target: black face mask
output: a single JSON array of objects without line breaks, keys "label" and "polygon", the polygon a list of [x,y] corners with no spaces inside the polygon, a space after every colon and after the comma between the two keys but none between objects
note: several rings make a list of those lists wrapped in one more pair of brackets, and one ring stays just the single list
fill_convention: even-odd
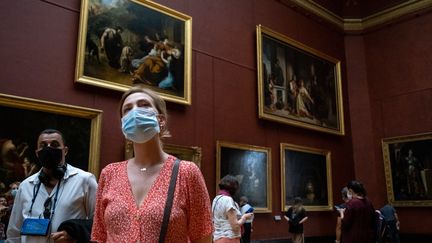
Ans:
[{"label": "black face mask", "polygon": [[44,147],[43,149],[37,152],[38,156],[38,158],[42,166],[43,167],[49,169],[53,169],[57,167],[62,160],[63,156],[63,150],[61,149],[48,147]]}]

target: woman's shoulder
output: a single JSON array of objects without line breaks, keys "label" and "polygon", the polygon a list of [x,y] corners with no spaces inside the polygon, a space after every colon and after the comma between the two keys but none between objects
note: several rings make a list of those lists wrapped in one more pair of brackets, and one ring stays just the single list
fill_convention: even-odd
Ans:
[{"label": "woman's shoulder", "polygon": [[124,169],[128,161],[123,161],[121,162],[117,162],[111,163],[105,166],[102,170],[101,174],[107,175],[108,174],[116,173],[120,171],[122,171],[123,167]]},{"label": "woman's shoulder", "polygon": [[[199,166],[195,163],[190,161],[179,159],[181,163],[180,164],[181,167],[185,169],[191,169]],[[176,157],[175,159],[177,159]]]},{"label": "woman's shoulder", "polygon": [[223,203],[230,204],[228,205],[234,204],[234,201],[232,197],[228,196],[226,196],[222,195],[220,199],[220,201],[222,201]]},{"label": "woman's shoulder", "polygon": [[193,162],[184,160],[180,160],[180,163],[179,170],[181,174],[185,174],[189,176],[195,176],[201,174],[201,172],[197,164]]}]

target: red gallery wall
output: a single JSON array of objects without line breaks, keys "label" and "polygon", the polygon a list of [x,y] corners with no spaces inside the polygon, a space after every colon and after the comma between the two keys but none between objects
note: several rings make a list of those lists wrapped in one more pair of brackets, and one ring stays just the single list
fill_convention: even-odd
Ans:
[{"label": "red gallery wall", "polygon": [[[431,70],[432,58],[432,36],[427,33],[432,33],[432,14],[428,13],[396,24],[387,26],[361,36],[350,36],[346,38],[346,44],[348,91],[350,99],[350,111],[352,130],[355,172],[357,177],[365,181],[374,200],[375,207],[379,207],[386,203],[386,193],[383,160],[381,146],[381,139],[384,138],[430,132],[432,128],[432,115],[431,111],[432,93],[432,74]],[[397,209],[401,222],[401,233],[431,234],[429,219],[432,214],[432,209],[428,207],[419,208],[411,207],[401,207]]]},{"label": "red gallery wall", "polygon": [[[354,177],[354,169],[351,129],[345,59],[345,40],[343,34],[332,27],[307,17],[276,1],[270,0],[203,1],[199,0],[179,1],[155,1],[193,17],[192,44],[192,106],[186,106],[169,103],[170,127],[173,137],[166,142],[182,145],[202,147],[203,156],[201,166],[211,198],[216,194],[216,141],[220,140],[272,148],[272,213],[255,215],[253,239],[288,238],[287,223],[283,221],[274,221],[273,216],[281,214],[279,145],[283,142],[329,150],[332,156],[333,201],[340,202],[339,190],[346,182]],[[74,83],[76,50],[79,28],[80,0],[2,0],[0,4],[0,71],[0,92],[19,96],[103,110],[100,151],[100,169],[109,163],[124,159],[124,140],[120,130],[117,104],[121,94],[115,91]],[[342,72],[346,136],[337,136],[258,119],[255,28],[257,24],[261,24],[342,61]],[[390,74],[380,72],[370,77],[371,83],[382,82],[371,87],[372,94],[370,103],[382,102],[386,106],[389,97],[396,95],[401,107],[406,96],[430,98],[430,90],[425,89],[426,81],[408,89],[400,82],[396,82],[407,96],[383,93],[380,89],[390,91],[386,87],[394,82],[381,76]],[[333,235],[335,218],[332,212],[310,212],[310,217],[305,230],[306,236],[318,236]],[[396,127],[388,126],[383,130],[378,119],[388,119],[385,115],[393,112],[390,108],[382,117],[374,117],[370,130],[378,134],[371,139],[376,143],[381,135],[396,135]],[[376,71],[374,56],[380,56],[380,49],[365,44],[367,73]],[[377,32],[366,37],[367,44],[374,39],[380,40],[382,46],[386,47],[385,41],[398,41],[397,37],[387,40],[384,33]],[[404,123],[405,132],[411,132],[409,125]],[[391,34],[396,36],[398,31],[392,29]],[[381,163],[377,154],[375,164]],[[391,49],[387,49],[387,54],[394,54]],[[405,41],[415,41],[407,37]],[[396,72],[390,76],[398,77]],[[410,60],[404,60],[408,65]],[[424,78],[429,74],[424,72]],[[379,153],[374,147],[374,152]]]}]

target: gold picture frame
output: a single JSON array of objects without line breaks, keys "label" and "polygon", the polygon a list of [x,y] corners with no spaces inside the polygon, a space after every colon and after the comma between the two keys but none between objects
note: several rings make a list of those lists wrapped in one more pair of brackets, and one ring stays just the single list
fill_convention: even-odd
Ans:
[{"label": "gold picture frame", "polygon": [[241,185],[238,194],[233,196],[237,199],[241,196],[248,196],[249,202],[254,208],[254,213],[267,213],[272,212],[271,161],[271,148],[251,145],[241,144],[223,141],[217,141],[216,187],[216,191],[219,191],[218,183],[223,176],[230,174],[236,177]]},{"label": "gold picture frame", "polygon": [[328,211],[333,210],[332,176],[331,173],[331,151],[320,149],[286,143],[280,143],[281,170],[281,199],[282,211],[287,211],[292,204],[295,197],[301,197],[306,210],[311,211]]},{"label": "gold picture frame", "polygon": [[[163,146],[163,150],[167,153],[172,155],[182,160],[190,161],[195,163],[199,167],[201,167],[202,154],[202,150],[201,147],[195,146],[186,146],[170,144],[164,144]],[[125,148],[125,159],[129,159],[133,157],[134,155],[133,147],[133,143],[130,141],[126,141]]]},{"label": "gold picture frame", "polygon": [[432,207],[432,133],[424,133],[411,135],[386,138],[382,139],[382,147],[387,194],[389,203],[395,206],[412,207]]},{"label": "gold picture frame", "polygon": [[340,61],[290,38],[261,25],[256,26],[257,37],[258,103],[259,118],[270,120],[295,126],[338,135],[345,135],[344,124]]},{"label": "gold picture frame", "polygon": [[[101,136],[102,111],[94,109],[28,98],[5,94],[0,94],[0,117],[3,117],[1,131],[3,141],[8,140],[14,144],[20,155],[20,159],[15,163],[23,163],[23,168],[28,162],[34,169],[37,161],[35,154],[37,140],[39,133],[45,129],[51,128],[59,130],[63,134],[66,144],[70,150],[66,158],[66,162],[72,165],[92,173],[97,176],[99,173],[99,151]],[[7,170],[3,166],[1,170]],[[24,176],[30,176],[30,172]]]},{"label": "gold picture frame", "polygon": [[168,101],[186,105],[191,105],[191,73],[192,17],[154,2],[146,0],[105,1],[93,0],[82,0],[76,62],[75,81],[81,83],[119,91],[125,91],[135,84],[140,84],[155,91]]}]

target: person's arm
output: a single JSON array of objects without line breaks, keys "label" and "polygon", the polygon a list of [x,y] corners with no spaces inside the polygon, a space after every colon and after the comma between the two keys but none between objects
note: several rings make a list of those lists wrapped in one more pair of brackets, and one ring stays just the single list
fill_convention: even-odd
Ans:
[{"label": "person's arm", "polygon": [[301,224],[308,220],[308,217],[305,217],[301,220],[300,220],[298,224]]},{"label": "person's arm", "polygon": [[341,218],[339,217],[337,217],[336,228],[336,238],[335,243],[339,243],[341,239]]},{"label": "person's arm", "polygon": [[170,63],[169,62],[169,59],[167,59],[171,57],[168,55],[168,58],[164,58],[164,55],[167,53],[165,51],[161,51],[160,56],[161,60],[166,64]]},{"label": "person's arm", "polygon": [[291,215],[292,210],[290,207],[286,213],[285,211],[284,218],[290,223],[291,223],[292,219],[288,216]]},{"label": "person's arm", "polygon": [[253,215],[253,213],[247,213],[242,215],[240,219],[237,219],[236,209],[232,208],[227,212],[228,219],[233,231],[240,232],[240,226],[244,224],[246,220],[250,219]]},{"label": "person's arm", "polygon": [[298,216],[298,224],[302,224],[308,220],[308,218],[306,214],[306,210],[304,209],[302,209]]},{"label": "person's arm", "polygon": [[70,220],[63,221],[58,228],[58,232],[52,233],[51,237],[56,243],[60,243],[83,242],[90,242],[90,235],[93,219],[68,219]]},{"label": "person's arm", "polygon": [[14,202],[9,220],[9,222],[7,230],[7,238],[6,243],[8,243],[21,242],[21,238],[20,229],[22,225],[23,221],[22,212],[22,199],[22,191],[21,187],[20,187],[14,200]]},{"label": "person's arm", "polygon": [[396,227],[399,232],[400,229],[400,222],[397,214],[395,210],[394,215],[396,222]]},{"label": "person's arm", "polygon": [[95,211],[96,198],[97,192],[97,187],[98,187],[96,179],[94,175],[90,175],[92,176],[87,177],[85,195],[86,193],[85,202],[85,206],[86,214],[88,219],[93,219]]},{"label": "person's arm", "polygon": [[102,169],[101,175],[100,173],[99,184],[97,190],[96,196],[95,211],[93,219],[93,222],[91,236],[91,241],[100,242],[106,242],[107,234],[105,226],[104,217],[106,205],[103,202],[104,189],[105,187],[106,181],[110,181],[106,177],[106,171]]},{"label": "person's arm", "polygon": [[351,228],[354,220],[352,216],[351,209],[347,207],[348,208],[342,209],[340,210],[341,220],[341,229],[347,229]]},{"label": "person's arm", "polygon": [[186,181],[186,184],[180,183],[183,187],[180,189],[188,195],[188,209],[187,213],[188,221],[188,235],[191,242],[196,243],[212,242],[213,225],[212,220],[212,215],[209,194],[204,179],[200,170],[195,163],[183,161],[180,165],[180,173]]},{"label": "person's arm", "polygon": [[100,39],[101,49],[101,51],[104,51],[104,45],[105,39],[108,34],[108,32],[111,30],[108,28],[106,29],[105,30]]},{"label": "person's arm", "polygon": [[73,239],[72,238],[67,232],[63,230],[64,231],[60,231],[52,233],[50,236],[51,239],[54,240],[55,243],[74,243],[77,241]]}]

